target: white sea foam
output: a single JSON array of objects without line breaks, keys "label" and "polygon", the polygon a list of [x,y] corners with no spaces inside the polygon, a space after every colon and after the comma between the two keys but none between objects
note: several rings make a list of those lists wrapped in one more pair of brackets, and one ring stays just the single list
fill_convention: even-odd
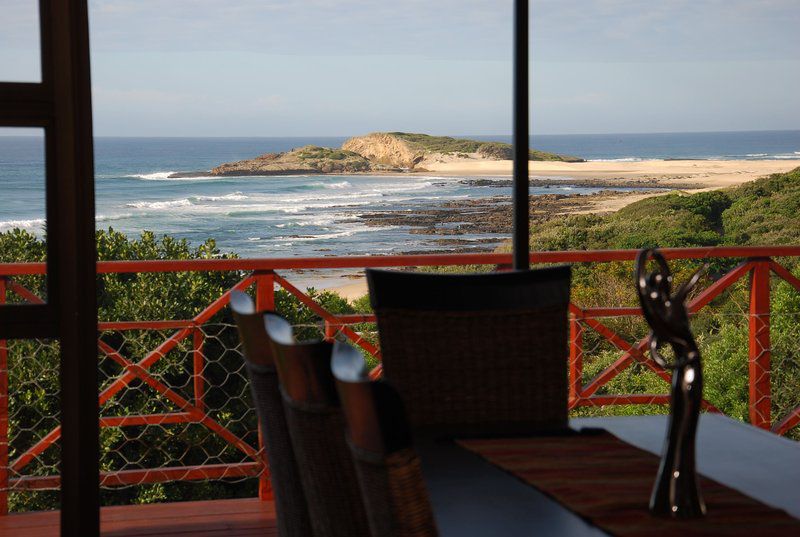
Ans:
[{"label": "white sea foam", "polygon": [[245,195],[242,192],[238,191],[233,193],[220,196],[195,196],[190,198],[191,200],[202,201],[243,201],[249,199],[249,196]]},{"label": "white sea foam", "polygon": [[358,230],[352,229],[343,231],[322,234],[310,236],[299,236],[275,237],[274,240],[280,242],[285,242],[289,241],[294,242],[305,242],[334,239],[338,238],[349,237],[357,233],[366,230]]},{"label": "white sea foam", "polygon": [[351,182],[346,181],[342,181],[342,182],[326,184],[320,183],[324,188],[333,189],[342,189],[351,188],[352,186]]},{"label": "white sea foam", "polygon": [[316,217],[316,215],[312,215],[312,219],[303,221],[297,222],[297,225],[302,226],[318,226],[320,227],[330,225],[339,220],[346,217],[348,215],[339,213],[332,215],[320,217]]},{"label": "white sea foam", "polygon": [[130,218],[133,217],[133,213],[119,213],[121,214],[109,215],[96,215],[95,219],[97,223],[98,222],[112,221]]},{"label": "white sea foam", "polygon": [[173,171],[164,171],[160,172],[155,172],[147,174],[133,174],[128,177],[132,177],[147,180],[162,180],[169,179],[169,176],[177,172]]},{"label": "white sea foam", "polygon": [[218,180],[225,179],[225,177],[215,176],[179,177],[169,177],[177,171],[160,171],[146,174],[134,174],[126,176],[127,177],[151,181],[188,181],[211,180]]},{"label": "white sea foam", "polygon": [[126,207],[130,207],[140,209],[163,209],[192,206],[192,202],[188,199],[184,198],[184,199],[171,200],[167,201],[157,201],[153,202],[143,201],[135,202],[126,204]]},{"label": "white sea foam", "polygon": [[36,219],[0,221],[0,231],[6,231],[14,229],[31,230],[39,230],[44,228],[45,223],[45,219],[41,218]]}]

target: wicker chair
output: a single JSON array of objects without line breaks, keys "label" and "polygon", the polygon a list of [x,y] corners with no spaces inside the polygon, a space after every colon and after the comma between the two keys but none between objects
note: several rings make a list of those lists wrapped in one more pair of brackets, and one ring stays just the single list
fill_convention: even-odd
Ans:
[{"label": "wicker chair", "polygon": [[373,537],[429,537],[437,535],[433,514],[423,479],[420,461],[412,446],[411,436],[399,394],[385,382],[369,380],[363,357],[358,350],[346,343],[336,342],[333,350],[332,368],[348,427],[350,448],[353,456],[371,531]]},{"label": "wicker chair", "polygon": [[279,535],[283,537],[306,537],[311,535],[311,524],[307,504],[300,479],[285,417],[278,379],[269,341],[264,326],[263,314],[257,313],[251,298],[243,292],[232,291],[230,303],[244,350],[245,363],[250,381],[250,385],[266,447],[273,489]]},{"label": "wicker chair", "polygon": [[367,270],[371,302],[377,317],[384,378],[397,389],[405,404],[411,426],[416,430],[432,430],[444,435],[522,434],[534,431],[562,430],[567,427],[568,390],[567,386],[568,312],[571,270],[567,265],[539,270],[468,275],[446,275]]},{"label": "wicker chair", "polygon": [[353,463],[345,439],[344,420],[330,367],[332,344],[323,341],[299,343],[294,340],[292,328],[286,320],[276,314],[266,314],[265,319],[266,329],[271,341],[281,386],[281,391],[288,426],[310,512],[314,537],[357,537],[369,535],[369,528]]}]

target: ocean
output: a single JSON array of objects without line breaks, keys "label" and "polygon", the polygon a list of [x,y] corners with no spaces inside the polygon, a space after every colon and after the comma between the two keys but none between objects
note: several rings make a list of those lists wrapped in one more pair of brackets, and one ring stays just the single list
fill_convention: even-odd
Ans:
[{"label": "ocean", "polygon": [[[214,237],[221,250],[245,257],[268,257],[379,254],[443,251],[442,245],[427,235],[411,233],[411,228],[400,226],[367,227],[359,218],[363,213],[388,210],[413,211],[440,206],[443,202],[511,194],[509,188],[467,184],[459,177],[417,176],[328,176],[244,177],[168,179],[171,172],[206,170],[222,162],[238,160],[309,144],[338,147],[347,137],[259,138],[124,138],[98,137],[95,144],[97,226],[138,236],[144,229],[187,239],[195,244]],[[538,149],[579,156],[589,160],[698,159],[800,159],[800,131],[777,132],[697,133],[534,136],[531,144]],[[40,234],[44,231],[43,144],[41,137],[0,136],[0,180],[4,187],[4,199],[0,209],[0,233],[17,227]],[[599,190],[571,185],[568,178],[563,185],[544,187],[532,185],[530,194],[589,193]],[[461,249],[469,249],[469,241],[474,240],[476,249],[487,249],[486,238],[498,244],[508,236],[458,235]],[[509,136],[469,136],[477,139],[511,141]]]}]

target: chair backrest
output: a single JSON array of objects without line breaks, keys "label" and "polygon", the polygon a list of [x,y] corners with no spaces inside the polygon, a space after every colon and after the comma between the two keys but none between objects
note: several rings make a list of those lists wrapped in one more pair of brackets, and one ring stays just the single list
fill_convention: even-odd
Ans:
[{"label": "chair backrest", "polygon": [[230,304],[244,350],[245,363],[250,381],[250,385],[267,453],[276,511],[278,528],[280,536],[307,537],[312,533],[309,513],[298,470],[286,420],[270,343],[264,327],[263,313],[258,313],[250,296],[240,291],[232,291],[230,299]]},{"label": "chair backrest", "polygon": [[372,537],[420,537],[437,535],[433,514],[424,481],[420,461],[412,446],[411,436],[400,397],[386,382],[369,380],[364,359],[358,350],[346,343],[336,342],[333,351],[332,368],[348,428],[350,445],[371,530]]},{"label": "chair backrest", "polygon": [[539,270],[463,275],[430,274],[367,270],[371,302],[377,318],[384,377],[399,393],[405,404],[412,429],[433,429],[443,434],[473,435],[506,433],[511,434],[567,427],[568,382],[567,377],[568,313],[571,267],[560,266]]},{"label": "chair backrest", "polygon": [[265,327],[270,338],[280,381],[285,414],[310,514],[314,537],[359,537],[369,535],[369,529],[352,458],[346,443],[344,420],[330,367],[332,344],[324,341],[296,343],[290,323],[276,314],[265,314]]}]

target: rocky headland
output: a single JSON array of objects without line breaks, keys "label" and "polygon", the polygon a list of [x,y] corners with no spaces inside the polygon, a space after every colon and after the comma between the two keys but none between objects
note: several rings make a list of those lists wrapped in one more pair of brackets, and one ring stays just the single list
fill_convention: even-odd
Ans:
[{"label": "rocky headland", "polygon": [[[338,174],[418,172],[427,171],[426,165],[445,162],[473,162],[507,160],[512,159],[512,145],[499,142],[488,142],[422,134],[397,132],[379,132],[350,138],[339,148],[329,148],[310,145],[279,153],[268,153],[250,159],[220,164],[210,171],[173,173],[170,178],[205,176],[265,176],[307,174]],[[529,159],[538,161],[583,162],[580,158],[532,150]]]}]

